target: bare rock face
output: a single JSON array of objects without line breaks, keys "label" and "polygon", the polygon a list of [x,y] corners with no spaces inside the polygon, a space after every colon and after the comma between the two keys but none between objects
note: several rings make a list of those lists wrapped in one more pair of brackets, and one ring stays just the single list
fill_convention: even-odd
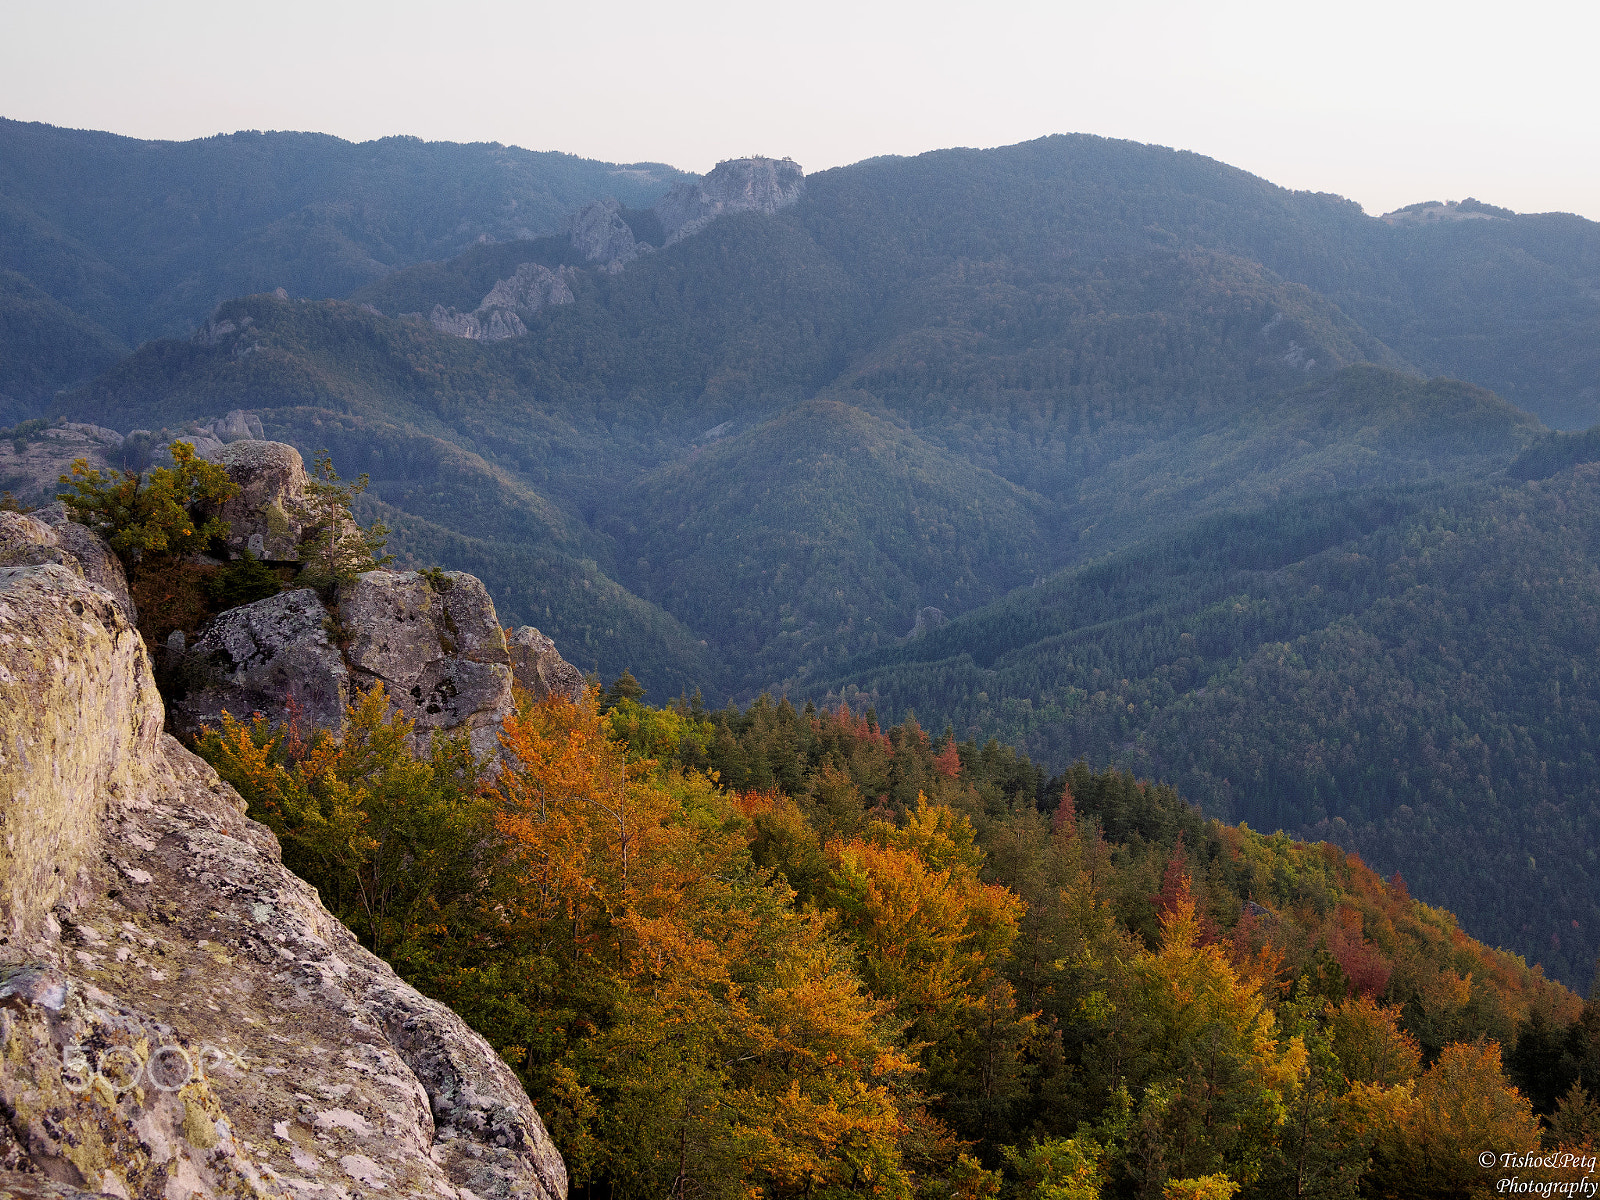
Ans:
[{"label": "bare rock face", "polygon": [[82,457],[89,468],[104,471],[120,466],[123,437],[114,431],[86,423],[61,423],[21,438],[0,440],[0,491],[10,491],[18,501],[30,504],[45,504],[62,490],[59,480],[61,475],[70,473],[73,461]]},{"label": "bare rock face", "polygon": [[792,159],[747,158],[723,161],[700,180],[677,185],[653,207],[666,233],[666,244],[670,245],[698,231],[722,214],[754,211],[770,215],[798,201],[804,190],[804,172]]},{"label": "bare rock face", "polygon": [[480,303],[479,310],[514,310],[527,314],[535,313],[547,305],[572,303],[574,298],[567,283],[565,269],[553,270],[537,263],[529,262],[520,264],[512,276],[498,281]]},{"label": "bare rock face", "polygon": [[532,626],[522,626],[513,633],[508,644],[514,680],[538,702],[555,693],[576,701],[582,696],[586,683],[583,673],[562,658],[552,640]]},{"label": "bare rock face", "polygon": [[907,636],[909,640],[919,637],[947,623],[947,619],[940,608],[933,606],[926,606],[918,610],[915,618],[913,627]]},{"label": "bare rock face", "polygon": [[527,333],[523,317],[530,317],[545,306],[572,303],[574,297],[567,283],[566,268],[551,269],[539,263],[521,263],[511,277],[498,281],[472,313],[461,313],[452,308],[435,305],[428,322],[442,332],[475,340],[499,340]]},{"label": "bare rock face", "polygon": [[363,573],[354,584],[340,589],[340,619],[351,639],[347,653],[356,687],[364,689],[379,680],[408,717],[415,719],[418,743],[425,745],[433,730],[466,731],[474,753],[481,757],[497,751],[501,723],[512,708],[512,671],[505,638],[486,588],[476,577],[456,571],[430,576],[419,573],[378,570]]},{"label": "bare rock face", "polygon": [[65,505],[60,502],[29,514],[0,512],[0,566],[23,566],[56,563],[105,590],[118,601],[131,621],[137,621],[137,617],[121,562],[103,539],[92,530],[71,520]]},{"label": "bare rock face", "polygon": [[245,439],[218,446],[211,459],[224,467],[240,492],[217,508],[214,514],[230,524],[228,543],[236,552],[249,551],[265,561],[299,562],[301,543],[309,527],[315,523],[315,514],[307,495],[308,476],[300,452],[285,443]]},{"label": "bare rock face", "polygon": [[219,726],[223,711],[244,722],[258,711],[276,726],[294,716],[303,733],[315,728],[339,728],[352,697],[350,673],[330,635],[333,620],[313,590],[296,589],[221,613],[183,657],[188,690],[173,703],[174,718],[181,732],[193,732],[203,725]]},{"label": "bare rock face", "polygon": [[571,218],[569,232],[573,248],[589,261],[598,263],[610,274],[620,272],[624,266],[652,249],[648,244],[637,241],[632,230],[620,215],[621,204],[614,199],[592,201]]},{"label": "bare rock face", "polygon": [[283,868],[272,834],[245,817],[239,796],[161,729],[161,708],[142,641],[114,600],[58,563],[0,569],[0,889],[0,916],[8,935],[0,948],[0,1196],[175,1200],[180,1197],[402,1197],[564,1200],[567,1182],[563,1163],[514,1076],[485,1043],[448,1010],[405,985],[322,908],[314,890]]},{"label": "bare rock face", "polygon": [[[142,639],[114,598],[59,562],[0,568],[0,771],[4,837],[0,844],[0,930],[14,944],[50,926],[50,909],[74,883],[76,871],[92,852],[104,808],[114,796],[137,789],[145,781],[145,764],[160,732],[160,708]],[[91,695],[104,703],[83,703]]]}]

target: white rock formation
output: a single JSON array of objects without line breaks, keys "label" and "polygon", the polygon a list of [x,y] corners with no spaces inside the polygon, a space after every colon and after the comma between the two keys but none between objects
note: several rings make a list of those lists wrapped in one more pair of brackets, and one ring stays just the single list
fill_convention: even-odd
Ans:
[{"label": "white rock formation", "polygon": [[636,240],[633,231],[620,215],[621,203],[614,199],[592,201],[572,217],[569,223],[569,232],[573,248],[589,261],[597,263],[609,273],[620,272],[627,263],[654,249],[647,244]]}]

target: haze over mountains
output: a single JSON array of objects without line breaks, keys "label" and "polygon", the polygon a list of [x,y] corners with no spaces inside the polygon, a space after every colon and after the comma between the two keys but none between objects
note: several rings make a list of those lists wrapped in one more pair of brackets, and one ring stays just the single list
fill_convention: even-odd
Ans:
[{"label": "haze over mountains", "polygon": [[1081,755],[1166,778],[1217,816],[1339,841],[1461,915],[1470,930],[1586,985],[1600,940],[1595,882],[1600,786],[1594,755],[1600,515],[1590,440],[1558,433],[1600,423],[1600,226],[1571,215],[1518,216],[1477,202],[1370,217],[1339,197],[1292,192],[1196,154],[1082,136],[872,161],[800,179],[777,160],[739,160],[700,182],[660,165],[616,166],[502,148],[262,134],[162,145],[0,123],[0,354],[7,419],[61,415],[118,430],[169,430],[249,409],[268,433],[372,478],[369,512],[390,522],[397,551],[481,575],[505,621],[538,625],[580,667],[637,674],[657,701],[698,688],[713,702],[785,687],[792,698],[850,697],[964,736],[1011,738],[1054,769]]}]

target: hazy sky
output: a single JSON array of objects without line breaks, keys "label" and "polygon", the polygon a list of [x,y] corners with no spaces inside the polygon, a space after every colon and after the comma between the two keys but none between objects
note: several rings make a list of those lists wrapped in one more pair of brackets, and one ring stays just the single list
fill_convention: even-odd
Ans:
[{"label": "hazy sky", "polygon": [[834,0],[785,5],[691,0],[674,3],[354,3],[277,0],[269,4],[2,0],[6,34],[0,41],[0,116],[177,140],[243,128],[317,130],[360,141],[397,132],[458,141],[493,141],[620,161],[656,160],[703,172],[721,158],[757,153],[793,156],[810,172],[880,154],[1006,144],[1054,132],[1089,132],[1197,150],[1287,186],[1344,193],[1376,214],[1416,200],[1474,197],[1524,211],[1571,210],[1600,220],[1600,99],[1596,85],[1600,6],[1589,4],[1368,3],[1142,2],[1113,4]]}]

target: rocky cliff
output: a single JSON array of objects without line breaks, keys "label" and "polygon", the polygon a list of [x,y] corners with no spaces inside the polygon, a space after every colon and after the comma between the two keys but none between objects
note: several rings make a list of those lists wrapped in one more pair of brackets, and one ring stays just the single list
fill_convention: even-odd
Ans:
[{"label": "rocky cliff", "polygon": [[755,211],[770,215],[798,201],[804,190],[804,174],[799,164],[788,158],[779,160],[756,157],[723,161],[702,179],[677,185],[653,207],[666,233],[666,244],[670,245],[700,230],[721,214]]},{"label": "rocky cliff", "polygon": [[103,470],[120,463],[124,437],[112,430],[90,424],[64,422],[0,439],[0,491],[11,493],[17,501],[35,505],[48,502],[60,490],[59,477],[70,471],[73,461],[82,457],[90,468]]},{"label": "rocky cliff", "polygon": [[114,1196],[142,1200],[221,1196],[518,1198],[560,1200],[566,1193],[565,1167],[515,1078],[488,1046],[449,1011],[406,986],[321,907],[314,890],[284,869],[272,834],[245,817],[240,797],[163,730],[162,711],[144,644],[112,590],[86,579],[81,556],[24,563],[49,549],[36,521],[5,514],[0,549],[14,565],[0,567],[0,1192],[20,1197]]},{"label": "rocky cliff", "polygon": [[553,269],[530,262],[520,264],[512,276],[497,281],[474,311],[465,314],[436,304],[428,321],[440,331],[475,340],[499,340],[528,332],[524,320],[548,305],[573,303],[574,297],[568,285],[565,267]]},{"label": "rocky cliff", "polygon": [[[723,161],[702,179],[678,184],[645,214],[651,227],[659,223],[659,234],[646,232],[657,244],[639,238],[624,216],[622,205],[615,199],[596,200],[576,212],[565,224],[573,251],[600,270],[612,275],[662,245],[670,245],[703,229],[720,215],[744,212],[775,213],[799,200],[804,191],[804,171],[794,160],[756,157]],[[436,304],[426,320],[439,331],[475,340],[499,340],[527,333],[524,319],[548,305],[572,303],[575,298],[568,283],[569,266],[551,268],[531,261],[519,265],[513,276],[498,281],[473,312],[464,312]]]},{"label": "rocky cliff", "polygon": [[609,273],[615,273],[642,254],[652,249],[647,243],[637,241],[633,230],[622,217],[620,203],[614,199],[596,200],[583,208],[571,219],[568,230],[573,248],[588,261],[597,263]]},{"label": "rocky cliff", "polygon": [[[243,720],[258,712],[275,724],[295,715],[305,727],[337,729],[358,693],[381,683],[395,705],[415,722],[417,746],[424,749],[433,731],[465,733],[479,758],[497,752],[500,725],[513,706],[513,683],[520,682],[537,700],[556,692],[576,698],[585,686],[582,674],[563,660],[552,642],[530,626],[507,638],[487,590],[478,578],[461,572],[373,570],[339,586],[330,607],[316,591],[300,587],[220,613],[202,630],[176,634],[161,650],[175,663],[181,658],[182,691],[172,696],[171,711],[178,733],[189,734],[219,722],[223,711]],[[231,547],[283,565],[301,561],[304,539],[322,517],[307,491],[307,475],[298,451],[286,444],[243,439],[223,446],[214,454],[240,490],[214,514],[229,522]],[[57,531],[42,528],[14,535],[18,561],[59,561],[55,543],[75,531],[80,542],[102,544],[89,531],[69,523]],[[122,578],[116,559],[108,554],[89,578],[110,587]],[[6,514],[19,531],[35,520]]]}]

